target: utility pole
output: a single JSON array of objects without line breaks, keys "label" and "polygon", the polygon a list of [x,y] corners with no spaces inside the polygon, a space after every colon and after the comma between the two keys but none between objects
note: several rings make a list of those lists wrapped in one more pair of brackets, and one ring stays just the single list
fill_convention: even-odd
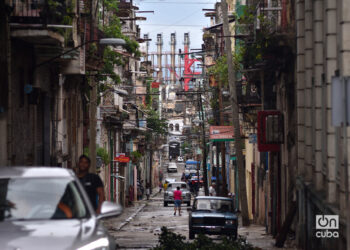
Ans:
[{"label": "utility pole", "polygon": [[11,7],[7,5],[5,0],[0,0],[0,75],[1,79],[0,86],[0,107],[4,108],[7,113],[7,133],[6,142],[6,146],[4,150],[8,154],[4,153],[4,157],[8,157],[6,163],[5,162],[5,158],[2,164],[7,164],[9,166],[13,165],[13,144],[12,131],[13,133],[12,118],[13,113],[12,106],[12,96],[11,65],[11,43],[9,21],[9,15],[11,11]]},{"label": "utility pole", "polygon": [[[226,153],[225,142],[220,142],[221,158],[221,170],[222,182],[222,186],[220,192],[222,196],[227,196],[228,192],[227,188],[226,169]],[[222,89],[222,85],[220,80],[218,86],[219,103],[219,107],[220,125],[222,126],[224,125],[223,106]]]},{"label": "utility pole", "polygon": [[[91,161],[90,169],[89,171],[93,173],[96,173],[96,125],[97,121],[96,117],[97,105],[97,85],[93,76],[89,82],[91,89],[92,87],[91,92],[90,98],[89,127],[90,131],[89,136],[89,154]],[[91,0],[92,6],[90,10],[91,11],[90,15],[90,40],[94,39],[95,18],[94,13],[95,0]]]},{"label": "utility pole", "polygon": [[[202,123],[202,136],[203,154],[203,158],[202,162],[203,162],[204,187],[205,195],[208,196],[209,194],[208,184],[207,165],[207,152],[206,148],[205,131],[205,122],[203,108],[202,101],[202,97],[200,91],[198,95],[199,99],[200,111]],[[198,182],[199,180],[199,174],[198,176]]]},{"label": "utility pole", "polygon": [[251,223],[249,221],[248,206],[247,197],[245,168],[244,163],[242,148],[242,140],[240,132],[239,113],[239,108],[237,100],[237,94],[236,83],[231,45],[231,34],[229,29],[228,16],[228,8],[226,0],[221,0],[222,11],[223,15],[223,26],[225,41],[225,46],[227,58],[228,70],[228,76],[230,95],[231,104],[233,117],[233,121],[235,140],[236,153],[238,170],[239,180],[239,193],[241,204],[242,222],[243,226],[247,226]]}]

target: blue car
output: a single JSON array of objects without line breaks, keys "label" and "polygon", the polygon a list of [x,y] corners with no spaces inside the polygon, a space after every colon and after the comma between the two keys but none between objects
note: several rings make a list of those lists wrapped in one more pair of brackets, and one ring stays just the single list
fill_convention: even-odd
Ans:
[{"label": "blue car", "polygon": [[235,213],[234,206],[232,199],[224,197],[206,196],[197,196],[194,201],[192,208],[189,209],[190,212],[189,217],[189,238],[194,239],[195,235],[200,233],[214,235],[226,235],[235,239],[237,238],[238,222],[238,218]]}]

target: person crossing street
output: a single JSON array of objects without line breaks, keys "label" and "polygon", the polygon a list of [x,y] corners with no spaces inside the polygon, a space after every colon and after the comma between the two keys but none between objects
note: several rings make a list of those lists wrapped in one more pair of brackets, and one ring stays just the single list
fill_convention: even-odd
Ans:
[{"label": "person crossing street", "polygon": [[181,215],[181,211],[182,195],[182,190],[181,192],[179,185],[176,190],[175,190],[173,195],[174,199],[174,216],[176,216],[176,215],[177,209],[180,217]]}]

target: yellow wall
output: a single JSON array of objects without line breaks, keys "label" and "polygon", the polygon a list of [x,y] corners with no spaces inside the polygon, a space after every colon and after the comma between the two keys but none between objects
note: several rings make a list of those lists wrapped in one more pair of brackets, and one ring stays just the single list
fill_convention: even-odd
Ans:
[{"label": "yellow wall", "polygon": [[252,178],[251,165],[254,161],[254,149],[253,144],[250,144],[247,138],[245,141],[246,156],[245,154],[246,162],[246,176],[247,196],[248,202],[249,218],[252,219],[253,219],[252,208],[252,187],[251,182],[252,184]]}]

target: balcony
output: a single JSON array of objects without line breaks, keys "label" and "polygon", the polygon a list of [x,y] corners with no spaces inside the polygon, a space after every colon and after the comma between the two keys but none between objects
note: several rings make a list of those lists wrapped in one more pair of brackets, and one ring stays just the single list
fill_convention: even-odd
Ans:
[{"label": "balcony", "polygon": [[48,25],[59,24],[63,24],[64,19],[66,19],[69,15],[67,9],[66,1],[62,0],[55,0],[51,1],[45,0],[10,0],[10,6],[12,6],[13,10],[10,17],[10,23],[17,24],[27,24]]}]

